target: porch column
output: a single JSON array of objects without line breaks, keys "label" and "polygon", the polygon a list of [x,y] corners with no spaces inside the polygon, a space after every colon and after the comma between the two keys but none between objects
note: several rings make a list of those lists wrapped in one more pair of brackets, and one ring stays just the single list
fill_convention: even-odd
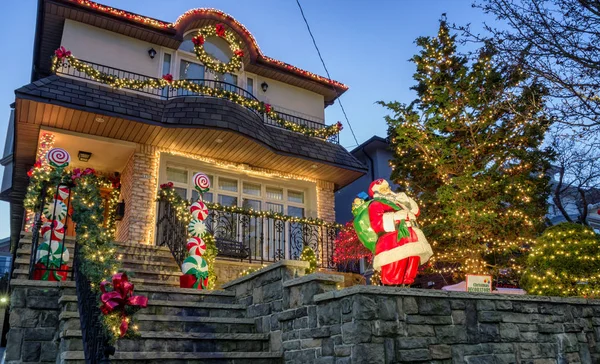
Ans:
[{"label": "porch column", "polygon": [[138,144],[135,152],[130,158],[125,167],[121,176],[121,198],[125,200],[125,214],[123,220],[118,223],[116,237],[118,241],[146,244],[152,244],[154,237],[155,212],[158,175],[157,163],[158,159],[153,146]]},{"label": "porch column", "polygon": [[334,185],[332,182],[324,181],[317,181],[317,210],[318,218],[328,222],[335,222],[335,208]]}]

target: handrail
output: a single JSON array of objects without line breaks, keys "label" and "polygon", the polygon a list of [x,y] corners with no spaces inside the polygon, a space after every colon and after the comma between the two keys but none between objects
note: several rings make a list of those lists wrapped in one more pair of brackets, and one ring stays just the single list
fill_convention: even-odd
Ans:
[{"label": "handrail", "polygon": [[[167,100],[183,97],[193,96],[200,97],[215,97],[200,91],[194,91],[168,86],[161,88],[146,86],[146,87],[131,89],[135,92],[151,95],[160,99]],[[205,79],[185,79],[189,82],[201,86],[206,86],[210,89],[215,90],[224,90],[250,100],[259,101],[252,93],[234,84],[219,80]],[[156,78],[154,77],[83,60],[77,60],[84,64],[103,73],[120,78],[130,79],[144,81]],[[282,112],[277,111],[277,114],[284,120],[315,130],[326,128],[328,126],[318,122]],[[56,69],[56,73],[66,75],[91,81],[97,81],[85,72],[79,70],[66,62]],[[255,110],[254,111],[263,119],[264,123],[271,126],[280,127],[278,123],[268,117],[264,117]],[[339,143],[339,135],[336,134],[326,139],[330,142],[335,143]]]},{"label": "handrail", "polygon": [[[304,221],[299,222],[290,216],[277,216],[258,214],[254,212],[220,210],[211,208],[205,220],[207,231],[215,237],[218,258],[260,263],[268,263],[286,259],[299,260],[302,251],[305,246],[311,247],[316,254],[319,268],[335,270],[333,259],[334,243],[338,229],[336,224],[311,223]],[[157,245],[168,246],[178,264],[182,263],[187,253],[186,245],[187,239],[186,224],[178,220],[176,210],[170,201],[163,198],[159,198],[157,226]]]}]

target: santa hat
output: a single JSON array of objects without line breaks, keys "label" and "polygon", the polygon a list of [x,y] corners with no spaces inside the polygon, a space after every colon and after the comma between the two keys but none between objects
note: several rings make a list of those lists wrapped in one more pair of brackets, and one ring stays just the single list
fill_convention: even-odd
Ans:
[{"label": "santa hat", "polygon": [[368,191],[370,197],[373,198],[374,194],[380,191],[380,189],[387,187],[389,187],[389,183],[384,179],[377,179],[370,184]]}]

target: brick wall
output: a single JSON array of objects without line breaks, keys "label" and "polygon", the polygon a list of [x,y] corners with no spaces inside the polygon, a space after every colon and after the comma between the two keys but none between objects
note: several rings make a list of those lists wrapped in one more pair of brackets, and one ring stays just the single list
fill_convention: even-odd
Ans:
[{"label": "brick wall", "polygon": [[335,207],[334,184],[326,181],[317,181],[317,208],[318,218],[322,219],[329,222],[335,222]]},{"label": "brick wall", "polygon": [[125,214],[123,220],[117,225],[117,240],[127,242],[132,242],[146,244],[150,243],[153,236],[153,231],[155,222],[153,213],[155,209],[158,176],[155,170],[155,166],[158,162],[154,147],[146,145],[138,145],[135,152],[127,163],[122,175],[122,181],[121,198],[125,200]]}]

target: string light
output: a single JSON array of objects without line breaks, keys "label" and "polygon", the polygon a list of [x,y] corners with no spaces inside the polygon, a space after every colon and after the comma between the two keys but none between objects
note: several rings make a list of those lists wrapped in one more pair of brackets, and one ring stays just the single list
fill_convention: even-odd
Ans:
[{"label": "string light", "polygon": [[305,271],[306,274],[311,274],[315,272],[318,266],[317,259],[316,255],[314,251],[310,246],[306,245],[303,249],[302,251],[299,259],[302,261],[308,262],[309,266]]}]

